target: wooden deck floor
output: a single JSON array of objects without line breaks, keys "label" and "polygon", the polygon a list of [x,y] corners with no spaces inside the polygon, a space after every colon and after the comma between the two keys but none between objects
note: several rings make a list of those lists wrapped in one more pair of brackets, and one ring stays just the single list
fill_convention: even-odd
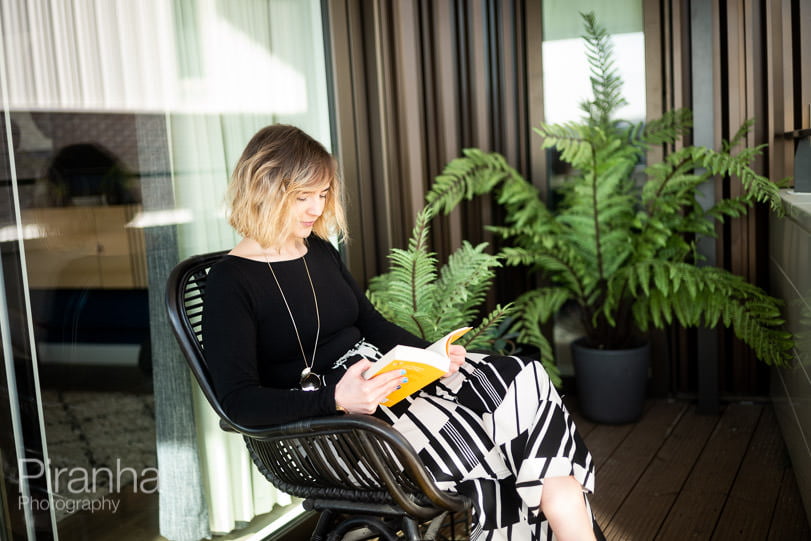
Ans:
[{"label": "wooden deck floor", "polygon": [[576,420],[579,431],[586,441],[596,462],[596,489],[591,501],[597,520],[609,541],[628,540],[810,540],[811,534],[789,458],[771,405],[767,403],[732,403],[724,405],[719,415],[699,415],[689,401],[659,400],[648,401],[643,419],[634,424],[614,426],[592,424],[577,413],[576,398],[567,398],[565,402]]}]

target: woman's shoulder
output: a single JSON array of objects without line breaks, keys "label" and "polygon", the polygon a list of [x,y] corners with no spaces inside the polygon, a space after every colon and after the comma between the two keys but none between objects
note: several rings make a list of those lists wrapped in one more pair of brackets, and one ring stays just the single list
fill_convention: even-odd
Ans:
[{"label": "woman's shoulder", "polygon": [[254,266],[255,265],[261,265],[265,264],[262,262],[230,254],[232,253],[226,253],[210,267],[209,273],[226,273],[241,272]]},{"label": "woman's shoulder", "polygon": [[307,239],[308,245],[308,250],[312,255],[317,256],[328,257],[340,263],[340,256],[336,247],[329,241],[314,234]]},{"label": "woman's shoulder", "polygon": [[207,280],[209,286],[213,284],[219,286],[224,284],[228,284],[232,287],[249,280],[250,275],[265,269],[264,263],[228,254],[226,254],[209,269]]}]

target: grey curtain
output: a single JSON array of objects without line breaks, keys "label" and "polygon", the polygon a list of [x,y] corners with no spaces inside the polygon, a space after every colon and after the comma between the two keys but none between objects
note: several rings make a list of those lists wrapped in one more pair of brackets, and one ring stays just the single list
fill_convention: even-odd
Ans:
[{"label": "grey curtain", "polygon": [[[149,290],[150,324],[155,404],[157,452],[159,481],[160,534],[173,541],[196,541],[210,536],[207,507],[202,486],[192,403],[192,387],[188,369],[169,327],[164,298],[164,286],[171,270],[178,261],[176,229],[172,224],[145,228]],[[165,116],[157,115],[138,115],[137,120],[140,171],[142,175],[143,207],[145,212],[174,209],[174,198],[168,152],[168,141]]]}]

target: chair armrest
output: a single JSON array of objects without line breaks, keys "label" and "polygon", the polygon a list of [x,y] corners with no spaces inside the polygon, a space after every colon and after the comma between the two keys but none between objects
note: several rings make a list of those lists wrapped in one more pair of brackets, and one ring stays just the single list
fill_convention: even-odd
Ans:
[{"label": "chair armrest", "polygon": [[[404,485],[402,476],[406,475],[435,506],[452,511],[461,511],[469,508],[469,501],[463,496],[440,490],[414,449],[405,437],[390,425],[370,415],[351,414],[306,419],[272,427],[229,427],[247,438],[264,442],[275,442],[279,445],[286,445],[293,440],[312,453],[307,466],[319,469],[319,473],[341,470],[346,466],[350,471],[347,476],[362,476],[361,472],[355,468],[356,464],[346,464],[355,461],[364,463],[359,469],[369,468],[387,489],[397,503],[410,514],[428,518],[436,514],[418,503]],[[325,437],[343,452],[343,456],[333,457],[322,441]],[[290,449],[285,456],[297,453],[295,449]],[[275,464],[263,464],[271,470]],[[348,438],[340,443],[336,440],[342,437]],[[393,453],[394,457],[390,457],[386,447]]]}]

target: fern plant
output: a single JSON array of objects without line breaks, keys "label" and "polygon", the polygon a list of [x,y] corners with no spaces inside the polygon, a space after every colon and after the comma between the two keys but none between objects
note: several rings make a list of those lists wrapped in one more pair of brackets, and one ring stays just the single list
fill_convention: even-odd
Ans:
[{"label": "fern plant", "polygon": [[433,216],[432,208],[425,208],[418,215],[407,249],[393,248],[388,256],[391,262],[390,271],[370,279],[367,296],[384,317],[426,340],[435,341],[454,329],[463,326],[475,326],[457,342],[469,349],[488,349],[493,347],[505,332],[500,324],[510,313],[512,305],[498,305],[475,325],[482,304],[494,278],[494,269],[501,266],[500,258],[485,251],[487,242],[474,246],[465,240],[440,268],[435,253],[429,251],[430,220]]},{"label": "fern plant", "polygon": [[[702,237],[715,236],[715,222],[741,216],[756,203],[764,203],[780,214],[779,186],[753,171],[750,164],[766,145],[738,150],[752,125],[748,121],[721,150],[686,145],[669,153],[663,161],[643,167],[645,181],[638,187],[633,175],[647,150],[665,145],[672,149],[691,128],[691,113],[684,109],[667,112],[657,120],[636,124],[615,119],[616,110],[626,102],[621,95],[622,81],[615,70],[609,36],[591,14],[583,14],[593,97],[582,104],[583,121],[541,125],[536,131],[543,139],[543,148],[555,148],[574,171],[560,189],[561,200],[554,210],[549,209],[534,186],[513,169],[500,154],[470,149],[448,164],[426,197],[431,207],[447,213],[462,200],[491,191],[505,210],[505,223],[491,228],[509,244],[501,253],[508,265],[524,265],[540,273],[543,286],[525,293],[515,301],[521,341],[537,345],[549,357],[552,351],[539,329],[568,301],[577,304],[590,347],[619,350],[632,345],[651,327],[661,328],[675,321],[684,326],[729,327],[767,364],[781,364],[790,358],[791,335],[783,331],[778,299],[726,270],[702,265],[696,242]],[[699,186],[716,176],[728,176],[742,184],[742,196],[723,198],[706,210],[700,203]]]}]

